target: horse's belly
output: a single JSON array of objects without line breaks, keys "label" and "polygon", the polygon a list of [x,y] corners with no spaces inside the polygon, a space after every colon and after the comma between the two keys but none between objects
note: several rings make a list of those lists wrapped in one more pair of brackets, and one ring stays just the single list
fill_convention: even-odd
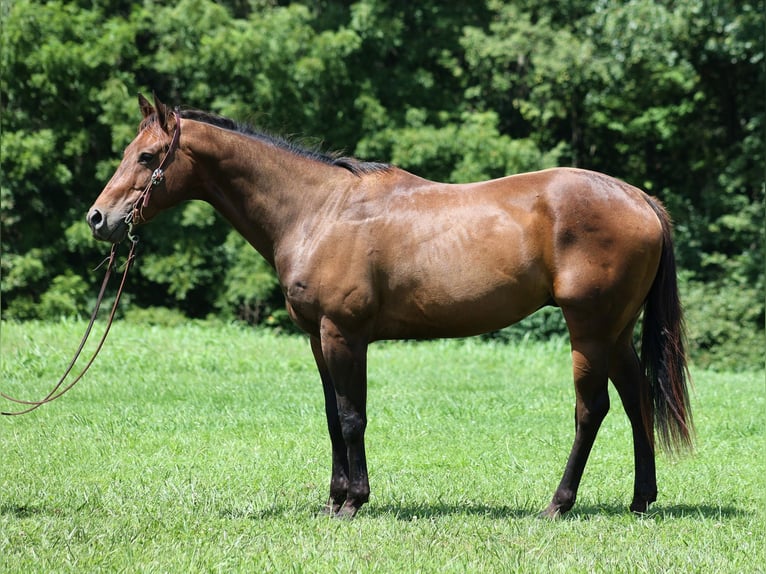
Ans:
[{"label": "horse's belly", "polygon": [[528,272],[509,277],[500,274],[456,273],[435,278],[424,277],[411,281],[409,285],[394,289],[382,299],[375,330],[379,338],[431,338],[471,336],[504,328],[531,314],[549,301],[550,293],[541,277],[536,277],[534,273]]}]

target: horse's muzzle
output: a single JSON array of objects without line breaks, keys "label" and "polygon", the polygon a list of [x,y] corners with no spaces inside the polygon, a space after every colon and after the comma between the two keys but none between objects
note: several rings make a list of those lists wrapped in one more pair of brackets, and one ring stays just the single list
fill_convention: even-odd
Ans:
[{"label": "horse's muzzle", "polygon": [[95,239],[116,243],[121,241],[127,236],[128,228],[124,218],[116,217],[96,207],[92,207],[88,213],[86,218]]}]

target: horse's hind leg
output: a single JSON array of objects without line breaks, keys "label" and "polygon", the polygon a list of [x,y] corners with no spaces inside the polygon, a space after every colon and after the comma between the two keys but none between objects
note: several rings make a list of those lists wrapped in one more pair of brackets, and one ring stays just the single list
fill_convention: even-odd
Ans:
[{"label": "horse's hind leg", "polygon": [[654,450],[650,441],[652,429],[648,428],[641,411],[641,390],[644,383],[644,379],[639,360],[632,343],[632,323],[620,338],[611,358],[609,375],[619,394],[632,428],[634,448],[635,477],[633,498],[630,508],[635,513],[646,513],[650,504],[656,500],[657,490]]},{"label": "horse's hind leg", "polygon": [[608,370],[609,346],[608,342],[579,338],[572,332],[572,353],[576,400],[575,415],[576,429],[574,441],[563,476],[551,502],[542,515],[553,518],[568,511],[574,505],[580,481],[590,452],[601,424],[609,409],[608,382],[607,376]]},{"label": "horse's hind leg", "polygon": [[320,375],[323,387],[327,422],[332,448],[332,470],[330,484],[330,494],[326,505],[323,509],[324,513],[333,514],[338,512],[346,500],[349,482],[349,465],[346,444],[343,437],[334,385],[323,356],[319,339],[311,337],[311,347]]}]

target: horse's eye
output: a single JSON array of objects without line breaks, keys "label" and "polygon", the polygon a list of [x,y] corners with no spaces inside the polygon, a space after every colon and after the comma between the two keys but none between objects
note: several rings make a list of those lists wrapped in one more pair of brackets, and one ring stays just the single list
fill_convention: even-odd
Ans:
[{"label": "horse's eye", "polygon": [[154,155],[150,153],[146,152],[140,154],[138,162],[142,164],[148,164],[152,162],[154,158]]}]

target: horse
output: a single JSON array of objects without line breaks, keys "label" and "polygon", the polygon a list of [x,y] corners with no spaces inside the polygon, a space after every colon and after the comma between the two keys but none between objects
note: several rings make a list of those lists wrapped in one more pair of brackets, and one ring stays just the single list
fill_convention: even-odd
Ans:
[{"label": "horse", "polygon": [[[572,509],[584,469],[600,425],[609,410],[608,380],[615,386],[631,426],[634,451],[633,513],[645,513],[657,497],[655,443],[672,453],[692,449],[693,434],[682,310],[678,292],[671,219],[659,200],[622,181],[600,173],[574,168],[555,168],[474,183],[448,184],[430,181],[396,167],[306,149],[221,116],[192,109],[171,109],[154,96],[153,103],[139,94],[139,105],[143,118],[116,171],[86,215],[94,238],[115,244],[160,212],[189,199],[209,202],[275,269],[290,318],[307,335],[322,385],[332,456],[329,498],[321,510],[336,517],[353,518],[370,497],[365,445],[368,345],[377,340],[465,337],[503,329],[547,305],[560,307],[569,333],[576,402],[574,440],[562,477],[541,517],[555,518]],[[634,328],[643,312],[640,358],[634,343]]]}]

